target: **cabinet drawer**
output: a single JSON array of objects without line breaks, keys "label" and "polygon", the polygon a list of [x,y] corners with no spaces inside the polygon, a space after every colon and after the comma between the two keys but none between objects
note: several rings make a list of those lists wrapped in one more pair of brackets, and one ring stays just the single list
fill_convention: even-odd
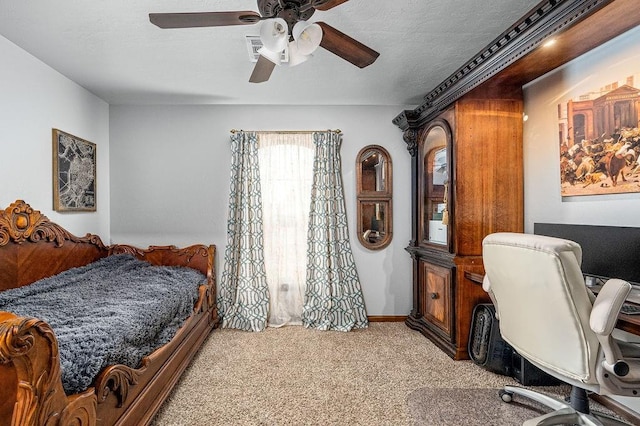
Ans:
[{"label": "cabinet drawer", "polygon": [[452,331],[452,314],[451,310],[452,274],[451,269],[434,265],[421,260],[421,278],[420,282],[421,292],[420,302],[421,306],[421,311],[426,321],[441,329],[446,335],[451,337]]}]

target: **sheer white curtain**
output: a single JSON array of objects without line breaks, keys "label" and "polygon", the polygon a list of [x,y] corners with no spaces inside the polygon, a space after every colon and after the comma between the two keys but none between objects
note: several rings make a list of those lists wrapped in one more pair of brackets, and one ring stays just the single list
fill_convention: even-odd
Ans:
[{"label": "sheer white curtain", "polygon": [[301,316],[303,308],[307,267],[307,236],[312,184],[313,180],[314,146],[312,133],[279,133],[259,132],[258,137],[258,149],[260,176],[262,191],[265,266],[270,295],[268,325],[272,327],[302,324]]}]

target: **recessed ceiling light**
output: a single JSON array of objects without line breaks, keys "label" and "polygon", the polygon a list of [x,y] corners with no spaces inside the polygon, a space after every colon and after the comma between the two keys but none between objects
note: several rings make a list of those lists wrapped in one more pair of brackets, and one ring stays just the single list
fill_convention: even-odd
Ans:
[{"label": "recessed ceiling light", "polygon": [[549,47],[555,44],[557,40],[552,38],[543,43],[543,47]]}]

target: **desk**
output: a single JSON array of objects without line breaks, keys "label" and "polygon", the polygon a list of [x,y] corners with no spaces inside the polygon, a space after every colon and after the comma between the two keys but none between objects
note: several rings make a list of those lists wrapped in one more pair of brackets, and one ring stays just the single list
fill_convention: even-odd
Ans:
[{"label": "desk", "polygon": [[640,315],[630,315],[620,314],[616,327],[617,328],[636,335],[640,335]]},{"label": "desk", "polygon": [[[617,322],[616,327],[617,328],[630,333],[640,336],[640,315],[632,315],[620,314]],[[483,275],[474,273],[465,272],[464,276],[471,281],[479,285],[482,285]],[[588,287],[588,288],[597,294],[598,290],[602,287],[599,285]],[[640,293],[636,296],[639,296],[637,300],[640,300]],[[638,291],[637,289],[634,291]]]}]

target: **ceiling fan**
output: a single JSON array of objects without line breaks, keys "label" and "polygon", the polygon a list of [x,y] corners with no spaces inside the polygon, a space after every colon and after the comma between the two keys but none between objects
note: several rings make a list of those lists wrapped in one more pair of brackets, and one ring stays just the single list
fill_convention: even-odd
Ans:
[{"label": "ceiling fan", "polygon": [[304,61],[318,45],[360,68],[371,65],[380,54],[324,22],[306,23],[316,10],[327,11],[349,0],[257,0],[257,5],[260,13],[249,11],[176,13],[149,13],[150,23],[164,29],[240,25],[250,25],[264,21],[261,36],[264,45],[249,81],[255,83],[267,81],[279,60],[280,54],[286,48],[290,55],[301,53],[296,60],[292,60],[291,65]]}]

